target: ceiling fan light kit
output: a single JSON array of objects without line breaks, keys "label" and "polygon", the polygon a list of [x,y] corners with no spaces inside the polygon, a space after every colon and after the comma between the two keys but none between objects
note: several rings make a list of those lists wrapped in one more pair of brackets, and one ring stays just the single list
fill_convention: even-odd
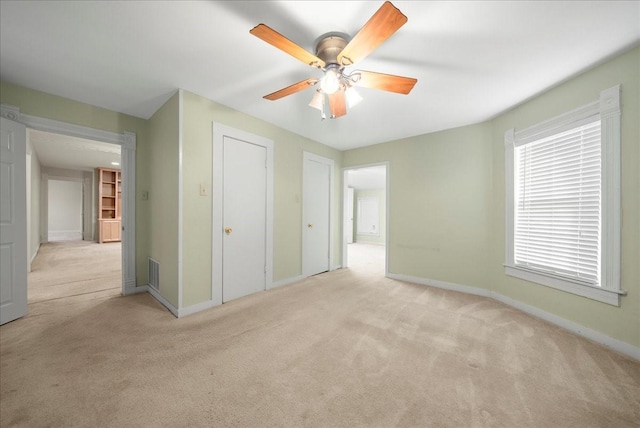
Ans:
[{"label": "ceiling fan light kit", "polygon": [[355,90],[356,86],[404,94],[408,94],[416,84],[417,79],[406,77],[361,70],[348,73],[345,69],[363,59],[407,22],[407,17],[387,0],[352,39],[348,40],[348,36],[338,33],[328,33],[319,38],[314,55],[264,24],[260,24],[253,28],[250,33],[310,66],[325,71],[321,78],[309,78],[262,97],[273,101],[301,91],[313,86],[318,86],[309,105],[321,111],[321,119],[326,118],[325,107],[325,97],[328,99],[330,118],[336,118],[346,115],[347,107],[351,108],[363,99]]},{"label": "ceiling fan light kit", "polygon": [[340,76],[341,72],[339,68],[336,64],[329,64],[325,70],[324,75],[320,81],[320,86],[323,92],[327,94],[332,94],[336,92],[340,89],[342,84]]}]

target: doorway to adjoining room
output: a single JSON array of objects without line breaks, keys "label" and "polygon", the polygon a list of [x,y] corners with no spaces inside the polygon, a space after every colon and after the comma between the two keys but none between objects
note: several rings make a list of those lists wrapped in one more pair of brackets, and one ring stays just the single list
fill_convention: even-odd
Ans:
[{"label": "doorway to adjoining room", "polygon": [[[98,244],[101,228],[102,199],[104,186],[98,171],[105,168],[120,173],[121,149],[119,145],[37,130],[28,129],[27,134],[27,215],[29,271],[27,278],[29,313],[37,313],[52,302],[59,304],[74,304],[93,299],[114,297],[121,294],[122,284],[122,247],[119,237],[108,244]],[[110,200],[117,201],[120,189],[114,189]],[[117,212],[119,232],[121,212]]]},{"label": "doorway to adjoining room", "polygon": [[343,241],[343,266],[358,270],[379,271],[382,276],[386,273],[387,253],[386,248],[388,240],[387,231],[387,202],[388,198],[387,179],[387,164],[382,164],[345,168],[344,173],[344,199],[343,228],[344,232]]}]

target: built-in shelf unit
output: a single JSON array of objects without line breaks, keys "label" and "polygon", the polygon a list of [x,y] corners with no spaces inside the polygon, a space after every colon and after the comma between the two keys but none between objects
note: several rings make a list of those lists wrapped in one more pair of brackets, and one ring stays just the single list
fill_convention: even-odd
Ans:
[{"label": "built-in shelf unit", "polygon": [[99,243],[121,241],[121,220],[122,188],[121,171],[116,169],[98,168],[99,198],[98,217],[99,239]]}]

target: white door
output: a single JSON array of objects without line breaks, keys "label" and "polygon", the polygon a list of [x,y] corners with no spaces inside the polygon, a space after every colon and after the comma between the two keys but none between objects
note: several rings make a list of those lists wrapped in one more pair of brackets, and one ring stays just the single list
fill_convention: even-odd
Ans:
[{"label": "white door", "polygon": [[224,229],[222,254],[223,260],[222,274],[223,278],[223,289],[222,298],[224,302],[266,289],[266,257],[267,163],[267,149],[262,146],[249,143],[225,136],[223,142],[223,223]]},{"label": "white door", "polygon": [[0,324],[6,323],[26,315],[27,311],[27,247],[26,204],[26,129],[23,125],[1,117],[0,187]]},{"label": "white door", "polygon": [[332,177],[332,160],[305,153],[303,168],[303,275],[309,276],[330,270],[330,205]]}]

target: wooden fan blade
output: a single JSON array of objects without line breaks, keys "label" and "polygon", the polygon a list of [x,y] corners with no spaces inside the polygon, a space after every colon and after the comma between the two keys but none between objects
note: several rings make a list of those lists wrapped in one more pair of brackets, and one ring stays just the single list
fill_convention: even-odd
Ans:
[{"label": "wooden fan blade", "polygon": [[298,45],[264,24],[259,24],[250,31],[250,33],[277,48],[285,52],[308,65],[318,68],[324,68],[326,64],[323,60],[312,54]]},{"label": "wooden fan blade", "polygon": [[338,62],[344,66],[349,66],[363,59],[388,38],[403,25],[407,22],[408,18],[400,12],[400,11],[387,0],[381,7],[352,39],[337,57]]},{"label": "wooden fan blade", "polygon": [[[407,94],[412,90],[418,79],[367,71],[356,71],[350,75],[353,77],[353,85],[363,87],[393,92],[403,94]],[[359,75],[359,79],[356,77]]]},{"label": "wooden fan blade", "polygon": [[346,115],[346,106],[345,93],[343,89],[342,89],[332,94],[328,94],[329,100],[330,112],[332,118],[337,118]]},{"label": "wooden fan blade", "polygon": [[269,100],[277,100],[286,96],[299,92],[308,88],[314,85],[318,82],[318,78],[309,78],[272,93],[262,97]]}]

